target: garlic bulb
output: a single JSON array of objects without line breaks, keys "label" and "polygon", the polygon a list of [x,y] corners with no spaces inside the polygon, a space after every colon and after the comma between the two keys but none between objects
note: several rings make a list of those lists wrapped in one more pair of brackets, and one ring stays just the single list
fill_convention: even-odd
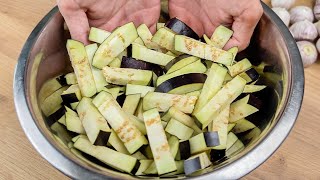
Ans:
[{"label": "garlic bulb", "polygon": [[271,3],[272,7],[279,7],[283,8],[288,9],[295,3],[295,0],[271,0]]},{"label": "garlic bulb", "polygon": [[297,6],[295,7],[290,10],[290,14],[291,18],[290,19],[292,24],[293,24],[300,21],[307,20],[311,22],[315,21],[314,20],[314,15],[312,9],[306,6]]},{"label": "garlic bulb", "polygon": [[317,38],[318,34],[317,29],[314,24],[306,20],[302,21],[300,21],[293,24],[290,28],[291,33],[296,40],[304,40],[313,41]]},{"label": "garlic bulb", "polygon": [[320,20],[320,0],[317,0],[314,7],[313,12],[314,10],[314,14],[317,20]]},{"label": "garlic bulb", "polygon": [[286,26],[289,26],[290,20],[290,15],[288,11],[284,8],[283,8],[275,7],[277,8],[272,8],[272,9],[280,18],[284,23]]},{"label": "garlic bulb", "polygon": [[319,21],[315,23],[314,24],[317,29],[319,36],[320,34],[320,21]]},{"label": "garlic bulb", "polygon": [[320,53],[320,40],[319,38],[316,44],[316,47],[319,53]]},{"label": "garlic bulb", "polygon": [[297,43],[298,47],[301,55],[304,67],[308,67],[309,66],[315,62],[316,62],[318,54],[317,50],[314,44],[308,41],[300,41],[298,42]]}]

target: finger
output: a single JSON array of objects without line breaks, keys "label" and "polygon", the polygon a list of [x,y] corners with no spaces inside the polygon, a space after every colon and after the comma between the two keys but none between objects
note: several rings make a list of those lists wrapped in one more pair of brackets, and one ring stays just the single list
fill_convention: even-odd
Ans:
[{"label": "finger", "polygon": [[[255,12],[250,9],[246,10],[238,17],[236,17],[234,23],[233,21],[232,29],[234,33],[232,37],[225,46],[224,48],[225,50],[229,49],[233,47],[238,47],[240,52],[241,51],[243,50],[249,45],[251,37],[258,22],[261,17],[263,12],[262,7],[260,8],[255,9]],[[259,7],[262,5],[258,6]]]},{"label": "finger", "polygon": [[89,44],[88,37],[89,31],[90,29],[87,16],[83,9],[81,9],[77,3],[72,0],[71,1],[59,0],[58,3],[59,9],[64,18],[67,25],[70,31],[71,37],[72,39],[77,40],[85,44]]}]

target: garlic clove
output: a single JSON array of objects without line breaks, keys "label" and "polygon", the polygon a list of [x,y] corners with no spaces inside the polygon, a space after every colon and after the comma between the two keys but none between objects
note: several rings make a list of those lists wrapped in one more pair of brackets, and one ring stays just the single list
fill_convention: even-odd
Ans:
[{"label": "garlic clove", "polygon": [[308,41],[301,41],[297,42],[298,47],[300,52],[304,67],[308,67],[309,66],[317,61],[318,53],[318,52],[314,44]]},{"label": "garlic clove", "polygon": [[292,7],[295,2],[295,0],[271,0],[271,3],[272,7],[279,7],[287,9],[287,10],[291,8],[289,7]]},{"label": "garlic clove", "polygon": [[319,35],[320,35],[320,21],[319,21],[315,23],[314,24],[317,30]]},{"label": "garlic clove", "polygon": [[290,17],[291,17],[290,19],[292,24],[293,24],[300,21],[307,20],[311,22],[315,21],[314,20],[314,15],[312,9],[306,6],[297,6],[293,8],[290,11]]},{"label": "garlic clove", "polygon": [[290,20],[290,15],[288,11],[284,8],[276,7],[277,8],[272,8],[272,9],[280,18],[284,23],[286,26],[289,26]]},{"label": "garlic clove", "polygon": [[314,10],[314,15],[318,21],[319,19],[320,21],[320,1],[318,0],[317,0],[314,7],[313,12]]},{"label": "garlic clove", "polygon": [[317,37],[318,36],[318,32],[316,26],[312,23],[306,20],[302,21],[300,21],[293,24],[289,29],[295,39],[299,41],[302,40],[314,41]]},{"label": "garlic clove", "polygon": [[319,53],[320,53],[320,40],[319,38],[316,44],[316,47]]}]

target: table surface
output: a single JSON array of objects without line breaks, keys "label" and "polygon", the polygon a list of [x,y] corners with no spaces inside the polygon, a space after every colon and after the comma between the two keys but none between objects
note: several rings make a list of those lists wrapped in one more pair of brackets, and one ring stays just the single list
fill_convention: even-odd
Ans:
[{"label": "table surface", "polygon": [[[29,34],[42,17],[55,5],[55,0],[0,0],[0,64],[0,80],[1,84],[0,93],[0,125],[1,129],[0,148],[0,179],[68,179],[64,175],[52,166],[38,154],[26,137],[21,128],[14,109],[12,83],[15,66],[21,49]],[[290,135],[276,153],[263,164],[244,178],[247,179],[281,179],[285,178],[292,179],[320,179],[320,137],[320,98],[319,94],[320,88],[320,60],[317,63],[305,70],[305,95],[300,115],[295,126]],[[311,5],[312,0],[302,0],[297,3]]]}]

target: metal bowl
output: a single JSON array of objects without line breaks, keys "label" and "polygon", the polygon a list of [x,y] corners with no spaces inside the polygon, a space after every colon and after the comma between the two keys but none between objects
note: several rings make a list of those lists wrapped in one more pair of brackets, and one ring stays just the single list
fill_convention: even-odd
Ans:
[{"label": "metal bowl", "polygon": [[[263,4],[264,14],[256,29],[250,45],[243,54],[255,63],[262,60],[267,63],[274,65],[274,76],[265,77],[266,81],[273,91],[265,98],[268,104],[267,112],[262,116],[258,118],[258,125],[261,129],[262,133],[246,146],[242,152],[225,161],[218,166],[212,167],[198,173],[194,178],[205,179],[237,179],[247,174],[263,163],[266,159],[272,155],[288,135],[296,120],[301,106],[304,88],[304,73],[301,58],[295,42],[287,28],[278,17],[274,14],[270,8]],[[53,8],[41,21],[35,28],[29,37],[23,48],[16,68],[14,80],[14,98],[16,110],[22,127],[30,141],[39,153],[49,162],[55,167],[68,176],[77,179],[103,179],[107,178],[124,179],[131,179],[136,177],[112,170],[102,171],[77,158],[65,147],[56,141],[46,124],[45,120],[40,111],[37,101],[37,94],[42,84],[50,78],[70,70],[65,45],[67,36],[63,28],[63,19],[57,8]]]}]

